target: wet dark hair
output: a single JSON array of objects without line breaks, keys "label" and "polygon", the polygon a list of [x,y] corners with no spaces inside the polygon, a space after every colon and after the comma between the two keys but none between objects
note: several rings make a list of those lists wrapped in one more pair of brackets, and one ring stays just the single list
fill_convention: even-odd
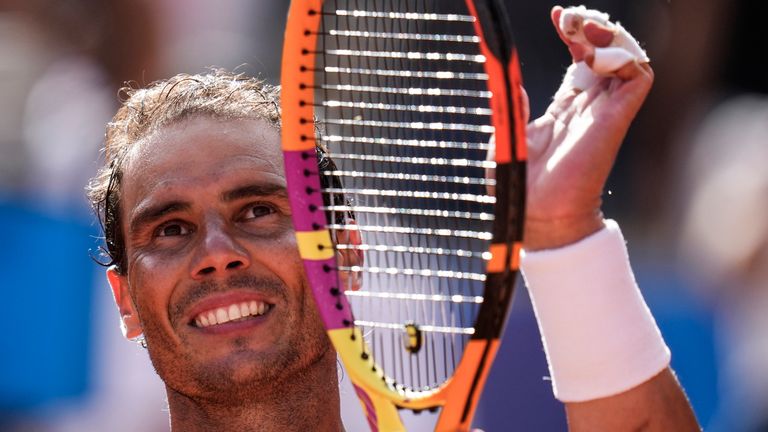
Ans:
[{"label": "wet dark hair", "polygon": [[[196,115],[206,116],[224,120],[260,118],[280,130],[280,111],[279,88],[252,77],[217,69],[207,74],[194,75],[180,74],[166,80],[156,82],[145,88],[124,87],[120,90],[122,105],[107,127],[103,152],[104,164],[87,186],[87,196],[102,226],[105,246],[101,248],[102,258],[97,260],[102,266],[115,266],[119,274],[125,274],[127,267],[121,217],[121,189],[124,166],[126,156],[136,143],[163,128]],[[321,172],[335,170],[335,165],[328,156],[325,148],[318,144],[316,151]],[[320,180],[324,187],[331,185],[340,186],[340,179],[323,176]]]}]

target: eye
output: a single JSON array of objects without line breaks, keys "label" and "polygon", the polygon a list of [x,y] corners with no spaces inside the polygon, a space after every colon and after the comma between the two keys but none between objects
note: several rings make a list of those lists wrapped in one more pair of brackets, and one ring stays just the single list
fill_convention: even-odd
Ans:
[{"label": "eye", "polygon": [[156,231],[156,236],[161,237],[181,236],[186,235],[190,233],[190,229],[186,226],[182,224],[176,222],[172,222],[161,225]]},{"label": "eye", "polygon": [[246,207],[245,212],[243,218],[246,220],[257,219],[275,213],[275,208],[269,205],[265,204],[253,204]]}]

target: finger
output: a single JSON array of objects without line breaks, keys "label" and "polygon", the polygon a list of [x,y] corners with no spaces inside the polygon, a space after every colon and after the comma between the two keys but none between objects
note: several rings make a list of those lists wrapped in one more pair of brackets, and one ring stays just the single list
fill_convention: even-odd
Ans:
[{"label": "finger", "polygon": [[585,90],[574,93],[574,97],[570,98],[567,103],[559,104],[558,110],[547,111],[551,115],[559,122],[569,124],[574,116],[581,114],[599,97],[607,90],[611,81],[610,78],[603,77],[597,79],[594,84]]},{"label": "finger", "polygon": [[630,81],[635,79],[639,77],[648,77],[652,78],[653,76],[652,70],[649,65],[645,62],[642,66],[637,60],[629,62],[617,70],[614,75],[624,81]]},{"label": "finger", "polygon": [[560,6],[555,6],[551,11],[551,19],[557,33],[560,38],[566,45],[571,55],[573,62],[578,62],[583,60],[585,52],[584,47],[578,44],[572,43],[568,37],[563,32],[560,25],[561,16],[564,9]]},{"label": "finger", "polygon": [[570,102],[570,103],[558,112],[551,113],[557,122],[569,127],[574,117],[582,114],[594,104],[607,90],[612,80],[609,78],[600,78],[595,84],[586,90],[578,93]]},{"label": "finger", "polygon": [[556,30],[558,35],[565,44],[569,44],[570,41],[566,38],[562,31],[560,27],[560,19],[563,9],[564,8],[558,5],[552,8],[551,13],[551,19],[554,26]]},{"label": "finger", "polygon": [[635,61],[631,64],[626,65],[618,71],[612,87],[609,91],[611,98],[617,103],[615,113],[616,114],[623,112],[626,117],[633,118],[647,96],[653,83],[654,75],[652,68],[648,63],[640,63]]},{"label": "finger", "polygon": [[648,64],[633,62],[632,64],[624,66],[619,73],[624,78],[612,77],[607,80],[609,84],[607,90],[599,96],[597,102],[592,103],[591,115],[596,123],[604,125],[599,128],[607,128],[614,131],[614,135],[624,135],[632,120],[636,116],[649,92],[653,82],[653,72]]},{"label": "finger", "polygon": [[597,47],[603,48],[609,46],[613,41],[615,36],[613,30],[610,28],[592,20],[586,20],[584,24],[583,31],[587,41]]},{"label": "finger", "polygon": [[596,48],[590,64],[591,69],[596,73],[602,75],[609,75],[613,74],[620,69],[628,64],[636,61],[636,57],[632,55],[629,51],[619,47],[608,47],[606,48]]},{"label": "finger", "polygon": [[562,99],[570,97],[594,86],[600,79],[590,68],[585,62],[578,62],[570,65],[567,70],[563,78],[561,85],[555,95],[553,100],[554,104],[560,104]]},{"label": "finger", "polygon": [[584,106],[604,91],[606,85],[600,84],[592,87],[587,91],[572,89],[567,93],[559,93],[557,98],[549,107],[545,114],[531,123],[527,131],[529,139],[528,145],[529,149],[529,160],[534,160],[549,152],[552,147],[557,145],[568,131],[573,118],[585,109]]}]

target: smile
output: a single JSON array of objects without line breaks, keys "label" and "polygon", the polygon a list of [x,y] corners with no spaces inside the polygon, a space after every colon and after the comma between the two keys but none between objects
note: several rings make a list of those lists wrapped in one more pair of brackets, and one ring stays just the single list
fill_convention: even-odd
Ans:
[{"label": "smile", "polygon": [[264,315],[272,308],[268,303],[252,300],[250,301],[237,303],[209,310],[199,314],[194,318],[194,322],[197,327],[203,328],[235,321],[242,321],[252,317]]}]

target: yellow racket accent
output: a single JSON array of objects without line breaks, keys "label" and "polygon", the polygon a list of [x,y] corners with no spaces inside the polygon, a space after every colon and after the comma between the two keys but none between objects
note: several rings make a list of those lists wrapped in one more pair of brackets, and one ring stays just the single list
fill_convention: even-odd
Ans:
[{"label": "yellow racket accent", "polygon": [[[379,431],[405,431],[396,408],[392,403],[405,399],[404,395],[397,392],[390,388],[384,380],[384,376],[380,368],[375,365],[374,361],[369,354],[365,360],[360,354],[370,352],[364,341],[362,333],[359,328],[345,329],[330,330],[328,334],[337,352],[342,359],[353,383],[365,389],[374,407]],[[363,405],[364,411],[367,408]],[[372,372],[375,368],[376,372]]]},{"label": "yellow racket accent", "polygon": [[[347,368],[351,381],[366,389],[376,411],[379,431],[400,431],[405,430],[397,413],[395,405],[408,409],[421,410],[440,406],[444,407],[435,430],[439,432],[452,432],[469,429],[472,416],[466,416],[465,422],[460,421],[464,415],[465,396],[473,385],[479,389],[484,385],[491,363],[482,361],[484,356],[495,356],[499,346],[498,339],[490,341],[484,339],[470,340],[454,376],[437,389],[417,393],[401,391],[394,388],[385,381],[383,374],[370,355],[368,347],[359,328],[332,330],[328,332],[330,339]],[[472,395],[472,407],[476,406],[477,399],[481,396],[479,390]],[[461,373],[466,371],[473,372],[481,368],[480,374],[470,373]],[[368,354],[363,358],[362,353]]]},{"label": "yellow racket accent", "polygon": [[314,260],[324,260],[333,258],[335,254],[333,244],[328,230],[296,232],[297,241],[300,255],[303,259]]}]

